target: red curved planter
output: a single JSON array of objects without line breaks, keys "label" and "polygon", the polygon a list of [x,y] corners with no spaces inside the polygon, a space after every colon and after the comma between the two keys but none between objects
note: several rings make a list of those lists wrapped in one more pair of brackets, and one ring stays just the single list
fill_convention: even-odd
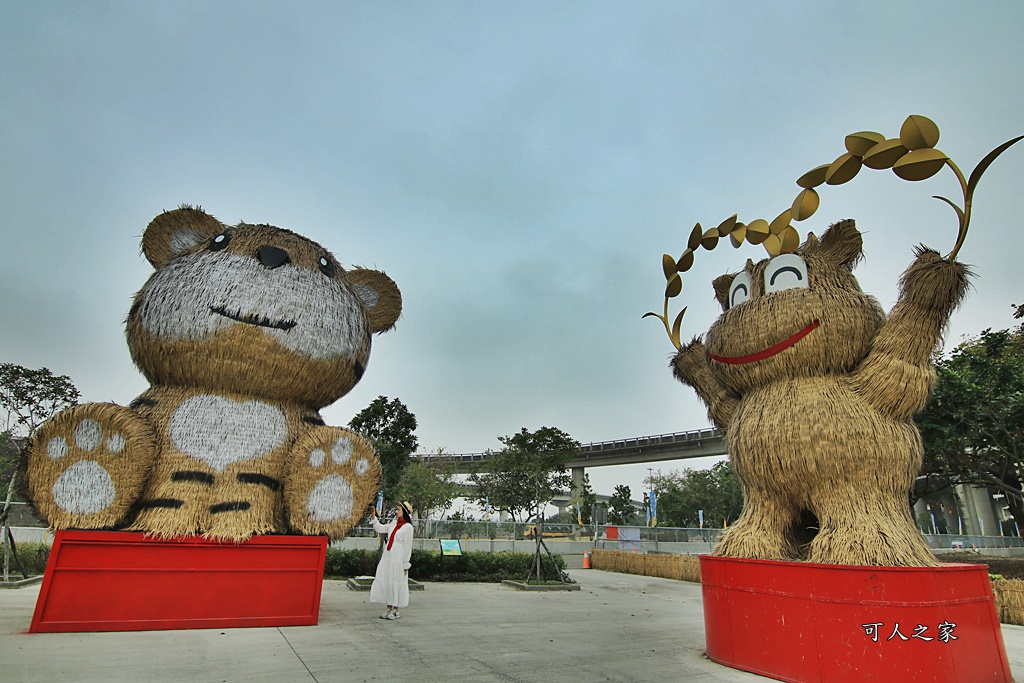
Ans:
[{"label": "red curved planter", "polygon": [[793,683],[830,683],[838,681],[941,683],[1013,683],[986,565],[948,564],[932,568],[844,566],[700,556],[707,654],[717,663]]},{"label": "red curved planter", "polygon": [[29,632],[75,632],[317,625],[327,543],[327,537],[285,536],[261,536],[240,544],[222,543],[197,537],[168,540],[148,538],[139,533],[78,531],[57,531]]}]

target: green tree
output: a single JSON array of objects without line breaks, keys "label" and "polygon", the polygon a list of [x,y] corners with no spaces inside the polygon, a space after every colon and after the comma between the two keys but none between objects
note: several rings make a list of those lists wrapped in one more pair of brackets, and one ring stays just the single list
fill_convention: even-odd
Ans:
[{"label": "green tree", "polygon": [[55,375],[46,367],[35,370],[31,370],[12,363],[0,363],[0,407],[6,411],[6,423],[2,431],[9,432],[12,437],[31,436],[37,427],[54,414],[77,403],[81,394],[67,375]]},{"label": "green tree", "polygon": [[608,515],[608,520],[609,524],[618,525],[632,525],[636,520],[636,511],[631,502],[631,491],[629,485],[616,485],[613,490],[613,493],[609,500]]},{"label": "green tree", "polygon": [[349,421],[349,426],[371,441],[375,448],[382,467],[382,488],[385,499],[390,502],[397,501],[398,488],[404,471],[411,461],[410,457],[416,450],[418,442],[415,432],[417,425],[416,418],[400,400],[379,396]]},{"label": "green tree", "polygon": [[406,466],[398,487],[398,498],[411,504],[417,515],[421,520],[438,518],[451,508],[453,501],[462,494],[462,487],[455,474],[455,464],[444,456],[443,450],[439,449],[436,456],[426,460],[414,459]]},{"label": "green tree", "polygon": [[571,484],[571,477],[566,470],[566,462],[579,452],[580,443],[558,428],[543,427],[532,433],[525,428],[512,436],[497,437],[506,446],[499,452],[490,454],[487,463],[490,471],[476,471],[469,476],[475,487],[474,499],[482,504],[488,503],[492,509],[507,512],[516,521],[528,521],[539,514],[542,507],[559,492]]},{"label": "green tree", "polygon": [[[34,370],[10,363],[0,363],[0,408],[5,412],[5,421],[0,427],[0,496],[6,496],[7,486],[18,469],[22,450],[28,437],[44,422],[58,412],[76,404],[81,394],[67,375],[55,375],[46,367]],[[26,484],[24,477],[20,477],[15,489],[15,499],[24,498]]]},{"label": "green tree", "polygon": [[[963,483],[981,486],[1004,493],[1011,513],[1020,527],[1024,529],[1024,510],[1022,486],[1024,479],[1024,323],[1014,328],[997,331],[986,329],[977,337],[959,344],[947,358],[939,359],[936,364],[937,379],[930,401],[916,419],[925,448],[924,475],[915,492],[918,497],[926,497],[944,487]],[[1024,306],[1015,306],[1017,319],[1024,317]]]},{"label": "green tree", "polygon": [[743,501],[741,485],[729,461],[721,461],[708,470],[685,469],[681,471],[659,472],[645,479],[645,485],[656,492],[659,526],[688,527],[694,528],[700,526],[700,510],[704,511],[705,527],[721,527],[725,521],[734,522],[742,512]]}]

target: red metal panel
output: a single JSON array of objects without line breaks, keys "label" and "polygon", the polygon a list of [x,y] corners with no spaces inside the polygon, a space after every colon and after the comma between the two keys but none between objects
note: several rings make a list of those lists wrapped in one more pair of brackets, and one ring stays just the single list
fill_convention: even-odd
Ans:
[{"label": "red metal panel", "polygon": [[242,544],[222,543],[197,537],[163,540],[126,532],[57,531],[29,632],[71,632],[312,625],[317,624],[327,543],[327,537],[285,536],[257,536]]},{"label": "red metal panel", "polygon": [[870,681],[881,683],[904,680],[920,683],[1013,683],[985,565],[952,564],[923,568],[845,566],[701,556],[707,655],[721,664],[794,683],[814,683],[840,681]]}]

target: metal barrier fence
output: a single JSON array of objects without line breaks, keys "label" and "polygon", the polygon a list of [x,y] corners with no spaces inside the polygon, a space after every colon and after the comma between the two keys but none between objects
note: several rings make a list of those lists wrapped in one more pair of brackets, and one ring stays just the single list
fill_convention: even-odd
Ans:
[{"label": "metal barrier fence", "polygon": [[[637,527],[633,526],[591,525],[544,523],[543,538],[554,540],[596,541],[598,546],[611,548],[626,542],[633,543],[638,550],[657,551],[660,544],[693,543],[715,544],[725,530],[716,528]],[[526,540],[535,538],[535,525],[530,523],[441,520],[416,520],[415,532],[416,538],[457,538],[473,540]],[[1024,548],[1024,539],[1014,536],[988,536],[923,534],[926,543],[934,550],[975,550],[995,548]],[[348,534],[354,537],[372,537],[376,534],[370,526],[358,526]],[[609,527],[615,529],[610,539],[608,532]]]},{"label": "metal barrier fence", "polygon": [[[550,539],[593,541],[608,540],[608,528],[613,529],[611,541],[628,536],[630,540],[654,543],[681,543],[692,542],[715,543],[722,532],[721,529],[676,528],[666,527],[632,527],[609,525],[589,525],[544,523],[543,538]],[[473,540],[519,540],[535,538],[536,525],[532,523],[443,520],[415,520],[415,537],[420,538],[457,538]],[[357,526],[347,535],[351,537],[372,537],[376,534],[370,526]]]}]

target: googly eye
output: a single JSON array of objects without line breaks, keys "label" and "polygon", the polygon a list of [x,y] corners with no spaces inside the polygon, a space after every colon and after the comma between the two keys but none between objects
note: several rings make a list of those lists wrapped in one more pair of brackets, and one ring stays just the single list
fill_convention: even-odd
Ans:
[{"label": "googly eye", "polygon": [[731,308],[747,301],[751,298],[751,281],[748,273],[742,272],[734,278],[730,288],[729,299],[729,307]]},{"label": "googly eye", "polygon": [[321,256],[318,260],[318,265],[321,272],[328,277],[332,277],[335,273],[335,267],[333,262],[325,256]]},{"label": "googly eye", "polygon": [[216,235],[211,241],[208,247],[209,251],[220,251],[227,247],[230,242],[230,236],[227,232]]},{"label": "googly eye", "polygon": [[766,294],[784,290],[809,287],[807,266],[801,257],[795,254],[785,254],[776,257],[770,261],[764,272],[765,288]]}]

